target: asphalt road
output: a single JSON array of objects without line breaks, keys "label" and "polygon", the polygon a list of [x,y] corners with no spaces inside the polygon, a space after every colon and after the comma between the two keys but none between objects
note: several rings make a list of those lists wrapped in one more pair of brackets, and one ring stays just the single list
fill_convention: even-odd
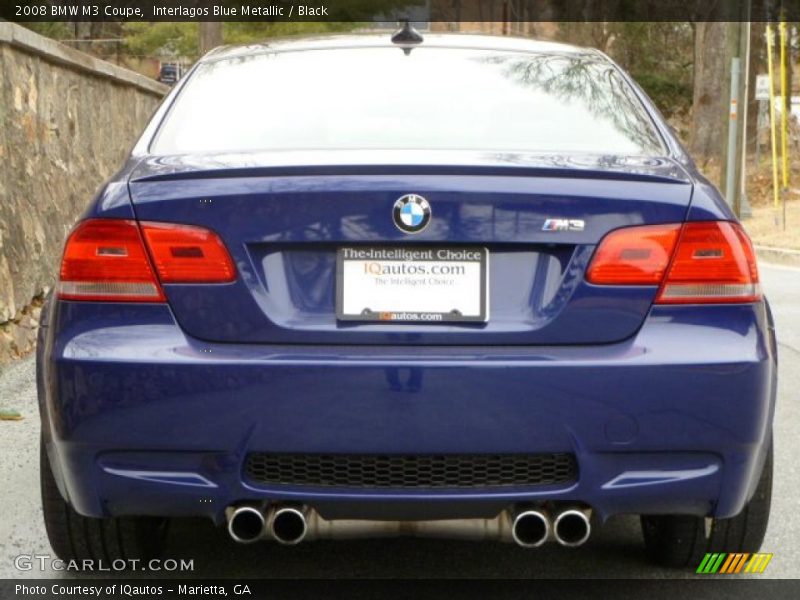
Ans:
[{"label": "asphalt road", "polygon": [[[224,532],[199,519],[177,522],[172,530],[167,556],[194,558],[194,577],[277,577],[300,578],[326,577],[405,578],[508,578],[645,577],[658,578],[691,577],[691,572],[656,569],[645,560],[638,519],[626,517],[609,520],[581,549],[569,550],[551,544],[536,550],[522,550],[513,545],[407,539],[335,542],[310,542],[290,549],[266,543],[247,546],[234,545]],[[761,264],[762,280],[775,314],[779,341],[780,384],[776,423],[776,471],[771,522],[763,550],[775,554],[763,577],[794,578],[800,565],[800,478],[797,458],[800,454],[798,391],[800,387],[800,269]],[[19,571],[14,568],[15,555],[50,553],[40,513],[38,474],[38,429],[33,360],[27,359],[6,367],[0,375],[0,405],[21,410],[26,419],[18,422],[0,422],[0,574],[0,578],[71,576],[61,572]]]}]

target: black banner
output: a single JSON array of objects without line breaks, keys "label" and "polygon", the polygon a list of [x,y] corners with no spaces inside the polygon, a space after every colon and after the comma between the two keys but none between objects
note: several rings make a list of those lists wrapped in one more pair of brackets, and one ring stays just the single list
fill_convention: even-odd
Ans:
[{"label": "black banner", "polygon": [[710,576],[706,579],[649,581],[645,580],[482,580],[460,581],[438,580],[241,580],[134,580],[92,579],[0,580],[0,597],[4,600],[128,600],[132,598],[173,600],[198,599],[268,599],[272,600],[310,598],[317,600],[336,598],[355,600],[365,598],[388,599],[447,598],[489,598],[493,600],[535,598],[607,598],[617,600],[637,600],[646,596],[649,600],[670,599],[678,596],[708,600],[726,600],[767,598],[777,600],[799,597],[800,583],[796,580],[769,580],[722,578]]},{"label": "black banner", "polygon": [[788,0],[0,0],[0,19],[21,22],[163,21],[320,21],[351,22],[392,21],[404,19],[420,22],[505,22],[548,21],[552,22],[631,21],[770,21],[782,18],[788,21],[800,21],[800,2]]}]

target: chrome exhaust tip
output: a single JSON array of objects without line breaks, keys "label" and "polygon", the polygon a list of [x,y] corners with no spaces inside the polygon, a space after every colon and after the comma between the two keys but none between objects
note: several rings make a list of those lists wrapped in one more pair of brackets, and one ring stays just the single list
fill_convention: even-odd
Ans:
[{"label": "chrome exhaust tip", "polygon": [[265,518],[261,511],[252,506],[241,506],[231,510],[228,520],[228,532],[232,539],[239,543],[251,543],[256,541],[262,537],[265,525]]},{"label": "chrome exhaust tip", "polygon": [[536,510],[528,510],[519,513],[514,517],[511,530],[513,539],[519,546],[530,548],[540,546],[546,542],[550,534],[550,519],[543,513]]},{"label": "chrome exhaust tip", "polygon": [[554,535],[557,542],[563,546],[570,547],[577,547],[582,545],[589,539],[591,532],[591,527],[587,512],[576,509],[570,509],[560,513],[556,518],[554,525]]},{"label": "chrome exhaust tip", "polygon": [[306,510],[292,507],[283,507],[274,509],[270,512],[269,525],[270,531],[274,540],[282,544],[289,545],[294,545],[299,543],[305,538],[308,531],[308,526],[306,516]]}]

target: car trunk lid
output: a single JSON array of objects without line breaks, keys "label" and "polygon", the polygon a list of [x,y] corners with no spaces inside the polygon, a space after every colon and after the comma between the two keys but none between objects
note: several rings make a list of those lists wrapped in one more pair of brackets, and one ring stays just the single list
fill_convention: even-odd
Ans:
[{"label": "car trunk lid", "polygon": [[[617,342],[635,333],[647,315],[657,289],[653,286],[595,286],[583,279],[595,246],[607,232],[621,227],[683,221],[693,189],[682,168],[671,160],[650,158],[576,157],[419,152],[377,152],[303,153],[301,158],[291,153],[149,158],[136,167],[129,185],[138,220],[193,224],[219,233],[237,266],[238,280],[228,285],[169,284],[163,287],[178,322],[190,336],[214,342],[302,344],[503,344],[585,344]],[[396,323],[345,321],[336,318],[337,251],[341,248],[485,248],[488,252],[488,321],[476,323]],[[400,196],[411,193],[426,197],[434,213],[428,228],[412,236],[399,230],[393,222],[393,206]],[[583,222],[583,228],[546,225],[548,221],[559,223]]]}]

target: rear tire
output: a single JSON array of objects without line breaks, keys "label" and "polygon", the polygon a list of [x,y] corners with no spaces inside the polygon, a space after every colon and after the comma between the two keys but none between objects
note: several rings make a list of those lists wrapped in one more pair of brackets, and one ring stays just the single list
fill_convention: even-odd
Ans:
[{"label": "rear tire", "polygon": [[91,518],[80,515],[63,499],[54,479],[43,441],[40,444],[40,478],[44,523],[51,547],[58,557],[66,561],[82,561],[87,559],[104,562],[106,567],[116,559],[148,561],[160,556],[164,549],[168,524],[168,519],[151,517]]},{"label": "rear tire", "polygon": [[762,472],[754,495],[737,516],[725,519],[711,519],[710,531],[706,534],[706,518],[680,515],[643,515],[641,519],[645,545],[651,558],[660,565],[674,567],[697,567],[707,552],[741,552],[754,553],[759,551],[765,535],[769,519],[772,489],[773,463],[773,447],[771,442]]}]

